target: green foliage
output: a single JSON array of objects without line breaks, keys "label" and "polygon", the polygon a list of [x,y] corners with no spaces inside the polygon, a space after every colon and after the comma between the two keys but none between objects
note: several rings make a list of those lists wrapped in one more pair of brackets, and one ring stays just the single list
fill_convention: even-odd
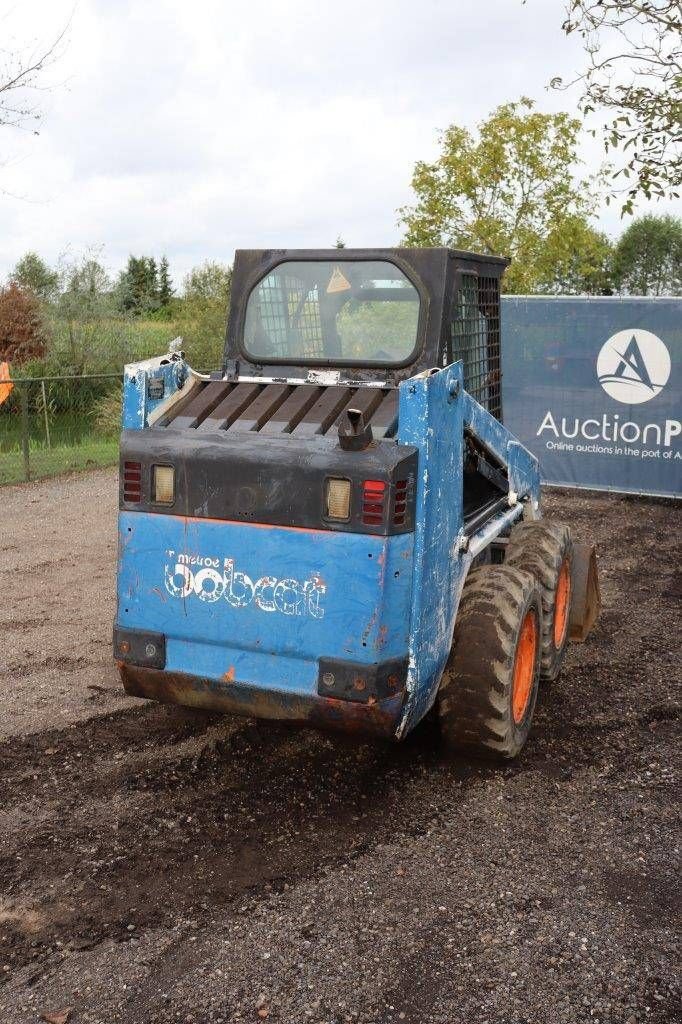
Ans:
[{"label": "green foliage", "polygon": [[229,306],[232,272],[230,267],[211,261],[206,261],[199,266],[192,269],[184,281],[184,299],[179,316],[180,333],[184,339],[184,349],[191,364],[198,368],[206,370],[213,369],[220,365],[223,353],[227,313]]},{"label": "green foliage", "polygon": [[561,239],[561,248],[567,252],[588,240],[588,215],[594,202],[594,186],[590,181],[573,179],[577,163],[576,149],[581,122],[564,113],[546,115],[535,110],[533,102],[526,98],[499,106],[479,127],[477,139],[466,129],[454,124],[442,134],[440,154],[433,163],[417,162],[412,179],[417,204],[398,211],[406,229],[405,244],[420,246],[446,245],[481,252],[512,256],[513,261],[504,278],[505,290],[522,294],[547,286],[566,271],[548,266],[547,244]]},{"label": "green foliage", "polygon": [[636,199],[669,196],[677,198],[682,181],[682,71],[680,65],[680,35],[682,31],[682,8],[677,0],[565,0],[566,15],[562,28],[567,35],[576,34],[582,39],[586,60],[585,68],[568,84],[557,77],[550,83],[555,88],[562,89],[581,84],[580,110],[586,115],[603,112],[608,120],[600,127],[606,152],[620,151],[622,158],[611,179],[616,183],[606,201],[618,195],[623,197],[622,213],[631,213]]},{"label": "green foliage", "polygon": [[37,253],[30,251],[23,256],[17,263],[10,275],[10,279],[22,288],[31,291],[39,298],[43,300],[48,300],[54,297],[57,291],[59,280],[59,273],[50,269],[46,263]]},{"label": "green foliage", "polygon": [[81,374],[101,369],[106,350],[119,350],[126,320],[118,313],[106,271],[98,261],[89,254],[79,259],[64,263],[61,272],[61,291],[55,304],[51,307],[52,337],[48,362],[69,373]]},{"label": "green foliage", "polygon": [[616,247],[614,257],[614,277],[618,291],[636,295],[682,295],[682,218],[669,215],[661,216],[647,215],[637,219],[625,230]]},{"label": "green foliage", "polygon": [[169,270],[169,263],[167,257],[164,255],[161,260],[159,268],[159,283],[158,296],[161,307],[167,309],[170,305],[174,292]]},{"label": "green foliage", "polygon": [[380,358],[402,360],[413,350],[416,338],[419,313],[419,302],[375,302],[351,300],[343,306],[336,319],[336,327],[341,343],[341,349],[344,358],[363,360]]},{"label": "green foliage", "polygon": [[143,316],[168,307],[171,301],[173,290],[167,257],[163,257],[158,267],[154,257],[138,257],[131,255],[125,270],[120,273],[117,285],[117,302],[120,310],[135,316]]},{"label": "green foliage", "polygon": [[539,275],[536,292],[552,294],[610,295],[614,292],[613,269],[613,247],[607,236],[591,227],[581,215],[570,218],[565,218],[561,224],[552,227],[544,243],[539,261]]},{"label": "green foliage", "polygon": [[185,299],[188,304],[209,304],[215,302],[219,302],[226,306],[229,301],[232,273],[231,268],[223,264],[208,260],[191,270],[184,280],[183,289]]},{"label": "green foliage", "polygon": [[92,421],[95,432],[104,437],[117,437],[121,428],[121,418],[123,394],[122,385],[118,384],[114,388],[99,398],[94,404],[92,412]]}]

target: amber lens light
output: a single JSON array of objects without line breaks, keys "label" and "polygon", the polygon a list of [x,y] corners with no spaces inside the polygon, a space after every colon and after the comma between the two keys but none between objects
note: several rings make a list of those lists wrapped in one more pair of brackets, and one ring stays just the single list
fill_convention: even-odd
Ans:
[{"label": "amber lens light", "polygon": [[345,479],[328,479],[326,487],[326,515],[328,519],[343,520],[348,520],[350,516],[351,482]]},{"label": "amber lens light", "polygon": [[153,490],[153,500],[158,503],[171,504],[174,499],[174,468],[170,466],[162,466],[154,465]]}]

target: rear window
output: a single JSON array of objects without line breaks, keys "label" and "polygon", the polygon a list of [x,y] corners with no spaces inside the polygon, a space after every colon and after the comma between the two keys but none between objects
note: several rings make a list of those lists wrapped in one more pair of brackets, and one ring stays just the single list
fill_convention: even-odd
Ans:
[{"label": "rear window", "polygon": [[252,360],[260,362],[281,361],[294,363],[317,362],[401,364],[409,360],[417,345],[420,302],[418,290],[398,267],[388,261],[355,261],[339,259],[331,261],[289,261],[278,265],[255,286],[248,299],[244,332],[244,349]]}]

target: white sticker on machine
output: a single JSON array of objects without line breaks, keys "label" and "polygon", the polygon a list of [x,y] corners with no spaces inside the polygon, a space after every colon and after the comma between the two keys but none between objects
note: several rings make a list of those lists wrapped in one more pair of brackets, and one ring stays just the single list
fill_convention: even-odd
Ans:
[{"label": "white sticker on machine", "polygon": [[224,599],[234,608],[253,606],[265,612],[276,612],[286,615],[324,617],[322,599],[326,592],[326,586],[318,575],[314,574],[304,581],[265,575],[254,581],[246,573],[236,570],[234,559],[188,555],[169,550],[165,567],[165,586],[170,596],[184,600],[194,598],[207,603],[214,603]]}]

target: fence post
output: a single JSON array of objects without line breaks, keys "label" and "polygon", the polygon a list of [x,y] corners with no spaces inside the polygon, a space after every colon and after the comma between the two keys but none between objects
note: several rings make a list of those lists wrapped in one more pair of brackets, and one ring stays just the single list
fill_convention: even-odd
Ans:
[{"label": "fence post", "polygon": [[51,443],[49,425],[49,420],[47,404],[47,399],[45,381],[43,378],[41,381],[41,389],[44,418],[46,438],[48,450],[51,448]]},{"label": "fence post", "polygon": [[24,477],[26,481],[30,480],[29,440],[29,385],[25,384],[21,386],[21,438],[24,472]]}]

